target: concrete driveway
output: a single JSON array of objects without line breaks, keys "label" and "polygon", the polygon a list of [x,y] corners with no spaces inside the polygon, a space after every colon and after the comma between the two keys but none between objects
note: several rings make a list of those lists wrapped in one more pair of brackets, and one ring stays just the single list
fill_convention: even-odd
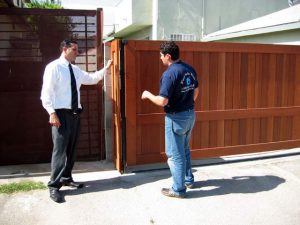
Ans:
[{"label": "concrete driveway", "polygon": [[[76,165],[74,176],[75,181],[85,181],[86,187],[78,190],[65,187],[61,189],[65,199],[64,203],[58,204],[50,200],[48,190],[40,190],[10,195],[0,194],[0,225],[7,225],[68,225],[145,225],[149,224],[164,225],[267,225],[298,225],[300,220],[300,150],[295,148],[291,154],[281,155],[274,157],[258,157],[254,160],[239,162],[233,161],[229,163],[214,165],[210,164],[193,166],[196,183],[195,189],[189,190],[186,199],[178,199],[165,197],[160,192],[161,187],[169,187],[171,180],[169,170],[165,169],[129,173],[121,175],[114,169],[112,163],[102,162],[81,162]],[[11,166],[0,167],[0,183],[7,183],[24,179],[30,179],[47,183],[49,178],[50,165],[46,164]]]}]

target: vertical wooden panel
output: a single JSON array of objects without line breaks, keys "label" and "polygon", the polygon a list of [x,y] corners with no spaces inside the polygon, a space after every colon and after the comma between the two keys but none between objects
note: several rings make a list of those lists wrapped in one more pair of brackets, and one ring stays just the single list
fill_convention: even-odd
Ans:
[{"label": "vertical wooden panel", "polygon": [[[255,67],[255,81],[254,92],[255,90],[254,99],[254,107],[257,108],[261,108],[262,104],[261,103],[262,95],[261,97],[262,78],[263,75],[266,75],[262,73],[262,61],[263,59],[262,54],[256,54],[256,57],[255,62],[256,60]],[[261,118],[254,118],[253,123],[253,143],[260,143],[261,141],[261,132],[260,134],[261,128],[261,121],[260,123]]]},{"label": "vertical wooden panel", "polygon": [[[274,54],[270,54],[270,60],[268,65],[269,67],[268,79],[267,84],[267,92],[266,96],[267,102],[267,106],[265,107],[275,107],[275,92],[276,84],[275,86],[276,80],[276,55]],[[273,140],[274,119],[274,117],[268,117],[267,119],[266,138],[266,142],[272,142]]]},{"label": "vertical wooden panel", "polygon": [[149,103],[149,102],[140,100],[143,90],[147,90],[153,93],[158,94],[159,88],[159,82],[161,74],[159,70],[162,63],[159,58],[159,54],[157,54],[157,50],[155,51],[149,51],[147,52],[143,51],[139,51],[135,54],[139,56],[135,59],[138,60],[135,62],[137,70],[136,73],[140,74],[140,76],[136,76],[137,88],[136,102],[138,102],[137,106],[137,113],[163,112],[162,108]]},{"label": "vertical wooden panel", "polygon": [[[247,101],[246,108],[255,108],[255,95],[256,71],[256,55],[254,54],[249,54],[248,59],[248,71],[247,75],[248,81],[246,85],[247,86],[246,93],[247,97]],[[254,143],[254,123],[253,119],[247,119],[246,122],[246,129],[245,134],[246,144],[250,144]]]},{"label": "vertical wooden panel", "polygon": [[117,170],[119,171],[123,171],[122,159],[121,152],[122,151],[121,144],[122,137],[121,124],[121,119],[120,114],[121,110],[120,105],[120,70],[119,72],[120,64],[120,57],[119,53],[120,47],[120,42],[119,40],[115,40],[111,45],[111,57],[113,60],[113,64],[111,72],[112,72],[112,90],[113,110],[112,108],[113,116],[113,133],[114,135],[113,140],[113,144],[114,162]]},{"label": "vertical wooden panel", "polygon": [[[201,105],[200,110],[203,111],[208,111],[210,107],[209,103],[210,95],[210,78],[209,80],[210,72],[210,68],[209,66],[210,62],[209,57],[209,53],[203,53],[202,58],[202,69],[200,77],[199,75],[200,83],[200,93],[201,93],[200,97],[203,97],[199,100]],[[201,129],[201,134],[202,134],[200,138],[201,140],[201,148],[205,148],[209,146],[209,132],[210,134],[209,127],[209,121],[205,121],[200,123]]]},{"label": "vertical wooden panel", "polygon": [[[294,96],[294,105],[296,106],[300,106],[300,54],[298,54],[296,55],[295,64],[295,80],[294,85],[295,83]],[[300,115],[296,115],[293,120],[292,137],[292,139],[300,139]]]},{"label": "vertical wooden panel", "polygon": [[[209,69],[210,70],[209,77],[209,110],[212,111],[218,110],[217,109],[218,89],[218,54],[216,53],[212,53],[210,54]],[[217,121],[213,120],[209,122],[209,146],[212,147],[217,147],[217,136],[218,134],[217,129],[218,129],[217,125]]]},{"label": "vertical wooden panel", "polygon": [[[240,100],[241,92],[240,94],[241,88],[241,81],[242,71],[243,71],[241,67],[241,54],[239,53],[234,53],[234,58],[233,63],[234,61],[233,74],[233,109],[237,110],[240,109]],[[239,126],[239,121],[238,119],[233,119],[235,120],[232,120],[232,146],[239,145],[239,140],[240,134],[239,136],[240,131]]]},{"label": "vertical wooden panel", "polygon": [[[225,76],[225,108],[226,110],[230,110],[233,109],[233,84],[234,80],[233,73],[234,75],[233,62],[233,53],[227,53],[226,56],[226,66],[225,71],[226,69]],[[230,146],[232,143],[232,120],[225,120],[224,129],[224,145],[226,146]]]},{"label": "vertical wooden panel", "polygon": [[[283,54],[278,54],[276,60],[276,74],[275,93],[275,107],[282,107],[282,92],[283,76],[282,78],[283,70]],[[279,141],[281,140],[280,136],[281,122],[281,118],[277,116],[275,118],[274,116],[274,121],[273,140],[275,141]]]},{"label": "vertical wooden panel", "polygon": [[[226,64],[226,55],[225,53],[221,53],[219,54],[218,65],[218,89],[217,94],[218,92],[217,101],[217,110],[225,110],[225,88],[226,82],[225,84],[226,78],[225,80]],[[217,147],[224,146],[224,139],[225,139],[224,135],[225,121],[223,120],[219,120],[217,126]]]},{"label": "vertical wooden panel", "polygon": [[295,105],[294,100],[295,87],[296,71],[296,57],[293,55],[289,55],[289,70],[287,76],[288,74],[288,82],[287,87],[288,85],[287,96],[287,106],[293,106]]},{"label": "vertical wooden panel", "polygon": [[[261,79],[261,95],[259,100],[260,102],[260,107],[262,108],[266,108],[267,106],[267,102],[268,98],[267,94],[268,86],[267,87],[269,76],[270,71],[269,68],[269,59],[270,55],[268,54],[263,54],[262,56],[261,75],[260,73]],[[264,143],[267,139],[267,118],[261,118],[260,121],[260,142]]]},{"label": "vertical wooden panel", "polygon": [[[192,65],[194,65],[194,69],[196,70],[199,84],[198,88],[200,89],[198,97],[195,103],[195,111],[200,111],[202,102],[200,102],[203,98],[202,82],[204,76],[202,72],[203,70],[202,58],[202,54],[198,52],[194,52],[193,57],[193,61]],[[193,134],[195,135],[192,135],[190,143],[191,143],[191,148],[201,148],[201,138],[200,138],[202,135],[201,131],[201,127],[200,122],[196,121],[193,131]]]},{"label": "vertical wooden panel", "polygon": [[[296,68],[296,59],[295,55],[292,55],[290,53],[288,58],[289,60],[289,70],[287,76],[288,74],[288,82],[287,87],[288,85],[287,94],[287,106],[294,106],[294,100],[295,84],[295,80],[296,76],[295,72]],[[287,119],[286,127],[286,131],[285,140],[291,140],[293,135],[292,133],[293,127],[293,116],[288,116]]]},{"label": "vertical wooden panel", "polygon": [[[289,78],[290,64],[289,57],[286,53],[283,57],[283,65],[282,82],[281,97],[282,95],[281,102],[281,106],[284,107],[288,106],[288,98],[289,82]],[[280,121],[280,140],[285,140],[287,139],[288,125],[288,118],[289,117],[283,116]]]},{"label": "vertical wooden panel", "polygon": [[125,69],[126,73],[125,74],[125,89],[126,87],[125,96],[125,102],[131,104],[126,104],[125,110],[126,120],[126,149],[131,149],[128,152],[127,150],[126,159],[128,165],[135,165],[137,162],[136,158],[137,156],[137,149],[136,138],[137,134],[136,125],[137,127],[136,120],[137,98],[136,73],[138,66],[136,63],[139,59],[138,60],[139,55],[136,51],[134,42],[128,42],[125,46],[125,56],[126,60]]}]

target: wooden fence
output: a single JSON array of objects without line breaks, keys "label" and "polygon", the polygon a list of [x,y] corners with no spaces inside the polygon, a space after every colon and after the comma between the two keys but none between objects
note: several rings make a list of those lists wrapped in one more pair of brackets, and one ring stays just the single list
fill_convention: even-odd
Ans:
[{"label": "wooden fence", "polygon": [[[299,147],[300,143],[300,46],[265,45],[259,44],[210,43],[188,42],[178,42],[181,52],[181,59],[194,67],[198,74],[200,95],[196,103],[196,122],[191,140],[191,152],[193,160],[221,156]],[[125,98],[124,105],[115,108],[125,108],[124,120],[114,121],[120,127],[126,118],[126,143],[125,150],[120,144],[121,133],[115,136],[117,138],[115,148],[116,155],[120,156],[123,149],[124,166],[161,162],[165,160],[164,129],[164,114],[163,109],[147,101],[141,100],[141,94],[145,89],[158,94],[159,88],[159,80],[165,68],[160,61],[159,49],[160,41],[127,41],[124,45],[124,62],[116,61],[119,57],[114,60],[116,64],[124,64],[124,92]],[[113,88],[115,92],[119,90],[118,82]],[[113,74],[117,78],[120,74],[116,69]],[[118,100],[115,104],[123,104]],[[114,81],[121,81],[122,78]]]},{"label": "wooden fence", "polygon": [[[0,115],[0,165],[50,162],[52,150],[51,129],[48,122],[49,116],[41,104],[40,98],[43,74],[46,64],[60,55],[59,46],[61,41],[66,38],[72,38],[77,40],[80,52],[75,63],[84,70],[91,72],[102,67],[102,14],[102,10],[64,10],[36,9],[4,8],[0,8],[0,104],[1,108]],[[103,133],[102,112],[102,88],[102,84],[81,88],[81,98],[84,109],[81,122],[82,126],[78,152],[78,159],[105,159],[105,153],[102,140]]]}]

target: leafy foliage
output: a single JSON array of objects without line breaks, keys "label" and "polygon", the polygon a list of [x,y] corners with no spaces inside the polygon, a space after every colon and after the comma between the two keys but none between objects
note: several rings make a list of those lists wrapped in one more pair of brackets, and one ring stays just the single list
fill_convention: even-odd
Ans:
[{"label": "leafy foliage", "polygon": [[[59,53],[59,45],[61,41],[67,38],[73,39],[72,31],[74,27],[72,23],[72,18],[68,16],[55,16],[54,12],[52,17],[52,15],[43,15],[42,13],[39,15],[35,15],[27,16],[26,19],[27,23],[31,26],[34,33],[38,35],[39,39],[39,47],[43,57],[43,61],[49,61],[57,57]],[[32,0],[26,4],[26,7],[33,8],[59,10],[63,9],[59,1],[52,1],[46,0],[44,1]]]},{"label": "leafy foliage", "polygon": [[57,1],[50,1],[46,0],[44,1],[32,0],[24,5],[28,8],[33,8],[50,9],[61,9],[64,7],[62,7],[60,2],[59,1],[55,2]]}]

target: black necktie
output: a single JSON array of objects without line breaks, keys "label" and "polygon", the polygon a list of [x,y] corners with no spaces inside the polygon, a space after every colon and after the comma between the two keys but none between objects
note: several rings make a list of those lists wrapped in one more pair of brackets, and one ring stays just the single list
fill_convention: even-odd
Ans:
[{"label": "black necktie", "polygon": [[79,109],[78,108],[78,96],[76,82],[73,70],[71,64],[69,64],[70,75],[71,79],[71,84],[72,98],[71,102],[72,104],[71,106],[73,110]]}]

